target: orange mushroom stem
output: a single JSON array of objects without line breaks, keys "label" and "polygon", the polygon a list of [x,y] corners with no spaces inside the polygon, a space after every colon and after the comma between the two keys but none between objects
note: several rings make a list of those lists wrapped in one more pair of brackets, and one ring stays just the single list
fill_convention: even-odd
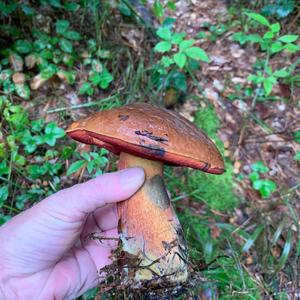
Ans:
[{"label": "orange mushroom stem", "polygon": [[146,179],[144,184],[137,193],[128,200],[118,204],[118,212],[120,220],[119,228],[123,251],[127,254],[127,258],[132,257],[136,258],[133,266],[130,266],[130,259],[127,259],[125,254],[125,269],[128,263],[127,273],[136,281],[150,280],[163,278],[171,282],[185,282],[188,276],[186,258],[186,246],[181,226],[171,204],[163,179],[163,163],[134,156],[121,151],[119,163],[119,169],[130,167],[142,167],[145,171]]}]

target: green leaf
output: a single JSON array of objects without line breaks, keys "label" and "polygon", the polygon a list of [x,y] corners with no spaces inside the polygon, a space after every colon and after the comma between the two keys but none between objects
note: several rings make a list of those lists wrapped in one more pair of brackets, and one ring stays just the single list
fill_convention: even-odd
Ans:
[{"label": "green leaf", "polygon": [[9,195],[9,186],[7,185],[3,185],[5,186],[0,187],[0,209],[4,203],[7,199]]},{"label": "green leaf", "polygon": [[252,185],[255,190],[259,190],[263,187],[264,183],[264,180],[262,179],[257,179],[259,180],[255,180],[252,184]]},{"label": "green leaf", "polygon": [[58,20],[55,25],[56,31],[56,33],[61,34],[63,35],[68,29],[70,24],[69,21],[65,20]]},{"label": "green leaf", "polygon": [[110,82],[114,81],[113,80],[113,76],[107,71],[104,71],[104,72],[100,74],[101,79],[100,84],[99,83],[100,88],[105,89],[109,86]]},{"label": "green leaf", "polygon": [[191,40],[186,40],[182,41],[179,45],[179,49],[180,51],[184,51],[186,49],[192,46],[195,42],[195,40],[193,39],[189,39]]},{"label": "green leaf", "polygon": [[171,28],[172,28],[172,27],[176,21],[176,20],[175,18],[167,17],[163,20],[162,26],[164,27]]},{"label": "green leaf", "polygon": [[20,53],[25,54],[30,53],[32,50],[32,46],[30,42],[26,40],[17,40],[14,45],[15,50]]},{"label": "green leaf", "polygon": [[164,8],[162,4],[159,0],[156,0],[153,5],[153,11],[156,17],[160,18],[163,17],[164,13]]},{"label": "green leaf", "polygon": [[262,224],[260,224],[255,230],[253,233],[244,245],[242,249],[242,252],[247,252],[252,246],[258,238],[262,232],[264,228],[264,225]]},{"label": "green leaf", "polygon": [[69,168],[68,167],[67,174],[65,175],[69,176],[74,173],[78,171],[80,169],[86,164],[85,160],[79,160],[77,161],[72,163]]},{"label": "green leaf", "polygon": [[187,56],[195,60],[201,60],[199,61],[209,62],[210,60],[208,56],[204,50],[198,47],[193,47],[186,49],[184,52]]},{"label": "green leaf", "polygon": [[185,54],[182,52],[178,52],[180,53],[176,53],[173,57],[175,63],[181,68],[183,68],[185,66],[187,58]]},{"label": "green leaf", "polygon": [[268,31],[263,35],[263,39],[272,39],[274,37],[274,33],[272,31]]},{"label": "green leaf", "polygon": [[298,143],[300,143],[300,130],[296,130],[298,131],[294,131],[292,134],[293,136],[293,140]]},{"label": "green leaf", "polygon": [[4,215],[0,213],[0,227],[2,225],[10,219],[12,217],[9,215]]},{"label": "green leaf", "polygon": [[280,78],[284,78],[289,76],[290,74],[290,72],[285,68],[278,70],[273,73],[273,76]]},{"label": "green leaf", "polygon": [[289,227],[287,237],[283,248],[282,253],[279,259],[278,265],[275,267],[274,274],[276,274],[285,266],[289,256],[290,252],[292,248],[292,231]]},{"label": "green leaf", "polygon": [[267,198],[275,191],[277,187],[276,183],[270,180],[263,180],[263,184],[261,188],[259,190],[260,193],[263,198]]},{"label": "green leaf", "polygon": [[30,89],[28,85],[26,84],[15,84],[15,89],[18,95],[22,98],[28,100],[30,97]]},{"label": "green leaf", "polygon": [[167,68],[174,63],[174,60],[171,58],[167,56],[163,56],[161,59],[161,62],[164,67]]},{"label": "green leaf", "polygon": [[63,51],[67,53],[72,53],[73,47],[72,42],[69,41],[69,40],[62,38],[64,39],[60,39],[59,44],[60,47],[62,51]]},{"label": "green leaf", "polygon": [[178,44],[182,42],[183,38],[185,38],[186,34],[187,33],[181,32],[183,33],[176,33],[172,36],[171,41],[174,44]]},{"label": "green leaf", "polygon": [[63,6],[65,10],[74,12],[75,11],[80,8],[80,5],[76,3],[72,2],[65,2]]},{"label": "green leaf", "polygon": [[90,96],[93,95],[94,91],[94,90],[91,85],[92,84],[88,82],[84,82],[80,88],[79,90],[79,94],[86,94]]},{"label": "green leaf", "polygon": [[281,27],[279,22],[272,24],[271,27],[271,31],[274,33],[278,33],[280,31]]},{"label": "green leaf", "polygon": [[78,41],[81,39],[81,35],[76,31],[68,31],[63,34],[63,35],[66,39]]},{"label": "green leaf", "polygon": [[6,160],[2,160],[4,161],[0,162],[0,176],[2,176],[9,173],[9,167],[7,166],[7,162]]},{"label": "green leaf", "polygon": [[163,41],[161,42],[160,42],[155,46],[154,51],[162,53],[170,51],[172,46],[171,42],[167,41]]},{"label": "green leaf", "polygon": [[170,9],[175,11],[176,9],[176,4],[171,1],[168,1],[167,3],[167,7]]},{"label": "green leaf", "polygon": [[53,64],[49,64],[48,66],[41,71],[41,75],[43,79],[50,79],[57,71],[57,67]]},{"label": "green leaf", "polygon": [[186,93],[187,89],[187,80],[186,75],[182,72],[177,71],[173,73],[170,79],[175,88],[183,92],[184,93]]},{"label": "green leaf", "polygon": [[33,153],[37,148],[39,144],[40,146],[43,142],[43,140],[41,136],[35,135],[37,136],[32,136],[31,133],[27,130],[23,132],[22,141],[22,143],[25,147],[25,151],[28,153]]},{"label": "green leaf", "polygon": [[33,120],[31,123],[31,130],[34,132],[39,132],[37,133],[41,132],[44,127],[45,121],[44,123],[44,119],[35,119],[37,120]]},{"label": "green leaf", "polygon": [[261,24],[262,25],[269,27],[271,26],[268,20],[263,16],[259,14],[255,13],[247,13],[245,14],[253,20]]},{"label": "green leaf", "polygon": [[90,75],[92,76],[89,76],[89,81],[91,81],[94,86],[96,86],[100,83],[101,79],[100,73],[94,72]]},{"label": "green leaf", "polygon": [[56,142],[57,139],[63,137],[65,134],[64,130],[61,128],[59,128],[55,122],[51,122],[47,124],[45,128],[45,133],[44,138],[46,143],[50,146],[54,146]]},{"label": "green leaf", "polygon": [[263,86],[265,91],[266,96],[270,95],[270,94],[272,91],[274,83],[272,79],[269,77],[270,78],[265,78],[263,82]]},{"label": "green leaf", "polygon": [[294,156],[293,159],[296,161],[300,161],[300,150],[298,150]]},{"label": "green leaf", "polygon": [[294,53],[300,51],[300,47],[298,45],[292,44],[286,44],[284,47],[283,45],[283,49],[288,51],[289,52]]},{"label": "green leaf", "polygon": [[259,176],[258,172],[251,172],[249,175],[249,179],[253,182],[257,180],[259,180],[260,176]]},{"label": "green leaf", "polygon": [[165,27],[160,27],[156,32],[157,35],[162,39],[168,41],[170,41],[172,37],[172,34],[169,28]]},{"label": "green leaf", "polygon": [[257,161],[257,162],[251,165],[251,169],[256,172],[263,173],[265,173],[269,171],[269,168],[262,162],[264,161]]},{"label": "green leaf", "polygon": [[283,50],[284,48],[284,47],[281,42],[277,41],[277,42],[272,43],[271,48],[271,50],[270,48],[272,54],[277,53]]},{"label": "green leaf", "polygon": [[299,36],[297,35],[285,35],[280,37],[279,36],[278,41],[285,43],[291,43],[296,41],[297,40]]}]

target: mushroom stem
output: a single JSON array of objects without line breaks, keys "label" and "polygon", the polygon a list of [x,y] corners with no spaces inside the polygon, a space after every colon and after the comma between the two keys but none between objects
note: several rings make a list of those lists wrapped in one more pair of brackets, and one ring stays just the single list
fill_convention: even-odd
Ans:
[{"label": "mushroom stem", "polygon": [[182,229],[171,203],[163,181],[163,163],[158,161],[154,161],[134,156],[127,153],[121,152],[119,163],[119,169],[131,167],[142,167],[145,172],[146,178],[142,187],[128,200],[118,203],[119,225],[120,238],[122,242],[122,247],[125,254],[125,262],[124,266],[128,276],[138,282],[148,280],[156,280],[159,282],[183,282],[187,280],[186,247]]}]

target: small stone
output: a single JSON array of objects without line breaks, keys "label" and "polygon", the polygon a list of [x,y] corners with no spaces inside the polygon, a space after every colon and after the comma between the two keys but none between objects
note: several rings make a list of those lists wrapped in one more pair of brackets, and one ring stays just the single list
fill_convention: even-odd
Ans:
[{"label": "small stone", "polygon": [[12,77],[13,82],[17,84],[22,84],[24,83],[26,79],[25,78],[25,74],[23,73],[15,73]]},{"label": "small stone", "polygon": [[246,264],[248,265],[252,265],[253,264],[253,260],[254,261],[252,256],[248,256],[246,260]]},{"label": "small stone", "polygon": [[279,104],[278,103],[278,107],[279,111],[285,111],[286,109],[286,105],[283,103]]},{"label": "small stone", "polygon": [[235,161],[234,163],[234,167],[238,169],[240,169],[241,165],[241,162],[239,161]]},{"label": "small stone", "polygon": [[224,156],[227,157],[229,157],[231,153],[229,150],[225,150],[224,152]]},{"label": "small stone", "polygon": [[234,100],[233,103],[233,105],[237,108],[242,112],[245,112],[249,110],[249,107],[247,103],[241,100]]},{"label": "small stone", "polygon": [[243,171],[246,173],[250,173],[251,171],[251,167],[248,165],[244,165],[243,167]]},{"label": "small stone", "polygon": [[204,91],[204,94],[208,100],[214,101],[218,101],[219,99],[219,94],[214,90],[210,88],[206,88]]},{"label": "small stone", "polygon": [[221,92],[222,91],[224,90],[224,84],[220,81],[216,79],[214,79],[213,84],[213,85],[217,90]]},{"label": "small stone", "polygon": [[34,76],[31,82],[30,86],[32,90],[36,90],[40,88],[47,80],[43,78],[42,78],[41,74],[37,74],[39,75]]},{"label": "small stone", "polygon": [[227,140],[225,140],[224,143],[224,148],[227,149],[229,148],[230,144],[231,143]]},{"label": "small stone", "polygon": [[29,54],[31,55],[27,55],[25,58],[25,64],[28,69],[31,69],[35,66],[36,62],[36,58],[34,54]]},{"label": "small stone", "polygon": [[240,84],[241,83],[242,84],[246,82],[246,79],[239,77],[234,77],[230,80],[235,84]]},{"label": "small stone", "polygon": [[17,54],[11,53],[9,56],[9,61],[11,65],[11,68],[16,72],[21,72],[23,69],[23,65],[24,65],[22,57]]}]

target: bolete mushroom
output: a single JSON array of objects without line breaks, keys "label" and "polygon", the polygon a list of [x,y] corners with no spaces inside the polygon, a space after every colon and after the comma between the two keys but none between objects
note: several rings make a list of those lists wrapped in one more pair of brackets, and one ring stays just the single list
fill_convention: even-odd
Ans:
[{"label": "bolete mushroom", "polygon": [[175,166],[185,166],[216,174],[224,173],[224,165],[222,157],[213,142],[199,129],[179,114],[145,103],[137,103],[121,107],[99,112],[75,122],[66,130],[69,136],[78,141],[103,147],[119,155],[119,169],[138,166],[144,169],[146,176],[144,184],[137,193],[129,199],[118,204],[119,224],[119,232],[126,263],[124,266],[128,276],[136,282],[151,280],[159,282],[174,282],[178,283],[186,281],[188,276],[187,260],[187,250],[181,226],[172,206],[163,181],[163,163]]}]

